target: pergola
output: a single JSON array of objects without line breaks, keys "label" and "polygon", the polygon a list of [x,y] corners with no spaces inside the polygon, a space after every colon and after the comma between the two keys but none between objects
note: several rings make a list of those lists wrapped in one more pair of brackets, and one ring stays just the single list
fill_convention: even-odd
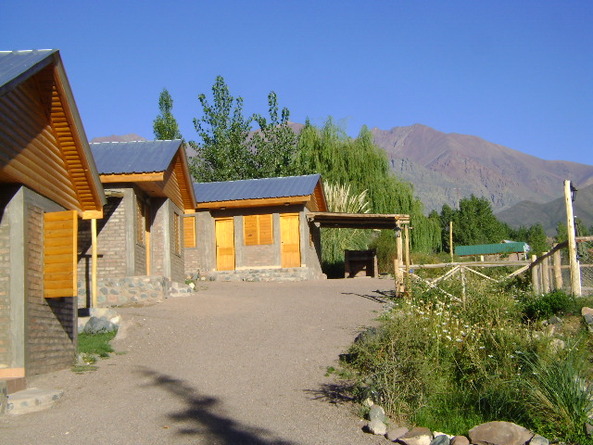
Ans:
[{"label": "pergola", "polygon": [[[395,230],[396,234],[396,257],[394,260],[395,284],[396,293],[403,293],[405,290],[402,268],[404,263],[408,271],[410,263],[409,250],[409,230],[410,216],[406,214],[390,214],[350,213],[328,212],[310,212],[306,214],[308,222],[319,228],[338,228],[361,229]],[[405,239],[405,249],[403,243],[402,232]]]}]

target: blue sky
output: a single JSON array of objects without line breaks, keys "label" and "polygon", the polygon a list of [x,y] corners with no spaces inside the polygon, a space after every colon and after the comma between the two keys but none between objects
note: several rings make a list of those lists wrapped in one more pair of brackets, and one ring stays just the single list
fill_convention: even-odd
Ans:
[{"label": "blue sky", "polygon": [[197,139],[192,120],[201,114],[197,94],[209,94],[216,75],[223,75],[233,95],[245,98],[245,113],[267,113],[267,94],[272,90],[278,94],[280,105],[290,108],[292,121],[322,124],[331,115],[354,136],[362,125],[384,129],[421,123],[441,131],[477,135],[488,140],[545,159],[560,159],[593,165],[593,2],[588,0],[436,1],[393,0],[341,1],[123,1],[3,0],[0,4],[0,50],[59,48],[88,137],[133,133],[152,139],[152,122],[158,113],[158,95],[166,87],[174,98],[174,114],[186,139]]}]

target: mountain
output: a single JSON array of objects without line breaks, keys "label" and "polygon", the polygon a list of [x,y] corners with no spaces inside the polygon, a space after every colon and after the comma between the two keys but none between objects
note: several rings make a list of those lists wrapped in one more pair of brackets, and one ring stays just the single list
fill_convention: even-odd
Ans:
[{"label": "mountain", "polygon": [[563,179],[571,179],[579,189],[593,184],[593,166],[564,161],[548,161],[490,142],[478,137],[453,133],[444,133],[420,124],[410,126],[395,127],[390,130],[371,129],[375,143],[386,151],[392,169],[397,176],[413,184],[417,195],[424,204],[427,212],[434,209],[440,211],[443,204],[456,205],[461,198],[473,195],[487,198],[495,211],[504,210],[522,201],[531,201],[535,203],[545,203],[563,195]]},{"label": "mountain", "polygon": [[[541,223],[546,233],[551,236],[556,235],[556,228],[559,222],[566,224],[566,216],[564,196],[546,203],[537,203],[530,201],[521,201],[510,208],[502,211],[496,214],[497,218],[515,228],[522,226],[530,226],[537,223]],[[588,228],[593,226],[593,184],[584,188],[578,190],[573,206],[573,212],[576,217],[582,220],[586,227]]]}]

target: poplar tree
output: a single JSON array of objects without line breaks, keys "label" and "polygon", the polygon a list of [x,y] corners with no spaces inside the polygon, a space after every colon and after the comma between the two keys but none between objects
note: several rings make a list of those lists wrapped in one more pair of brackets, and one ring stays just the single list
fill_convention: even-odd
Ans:
[{"label": "poplar tree", "polygon": [[173,105],[173,100],[170,94],[165,87],[160,94],[158,104],[160,113],[153,122],[153,131],[156,140],[165,140],[182,139],[182,136],[179,130],[178,124],[172,113]]}]

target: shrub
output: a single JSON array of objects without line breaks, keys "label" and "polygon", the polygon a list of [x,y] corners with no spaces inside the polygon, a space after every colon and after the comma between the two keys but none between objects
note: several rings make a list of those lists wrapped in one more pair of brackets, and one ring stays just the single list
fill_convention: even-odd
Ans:
[{"label": "shrub", "polygon": [[545,320],[555,315],[566,313],[574,309],[576,304],[574,297],[567,294],[561,290],[555,290],[551,292],[543,295],[526,297],[523,301],[523,315],[526,320],[531,321]]}]

